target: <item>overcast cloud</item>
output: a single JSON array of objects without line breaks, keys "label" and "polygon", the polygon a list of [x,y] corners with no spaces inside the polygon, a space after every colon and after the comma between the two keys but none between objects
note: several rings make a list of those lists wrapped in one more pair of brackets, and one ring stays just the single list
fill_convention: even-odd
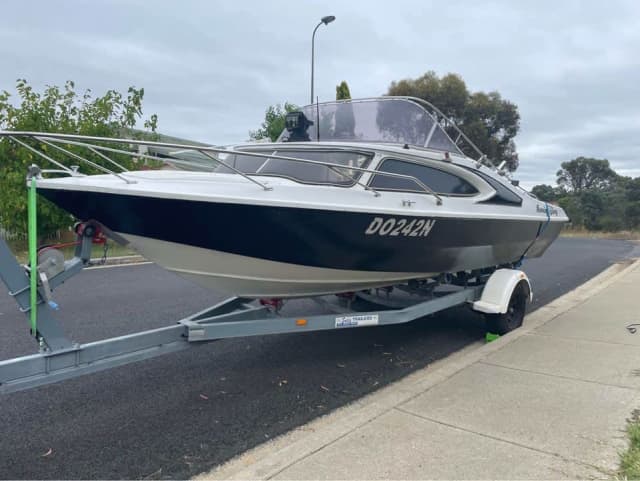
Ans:
[{"label": "overcast cloud", "polygon": [[582,155],[609,159],[620,174],[640,176],[640,2],[634,1],[449,1],[268,1],[203,2],[189,1],[37,1],[3,2],[0,20],[0,89],[13,90],[16,78],[25,77],[38,88],[72,79],[79,89],[91,88],[97,95],[111,88],[124,90],[131,85],[145,88],[145,114],[158,113],[162,133],[220,144],[247,140],[249,130],[260,126],[266,106],[287,101],[300,104],[309,102],[310,35],[320,16],[333,14],[338,20],[319,29],[316,38],[316,94],[324,101],[335,97],[335,84],[347,79],[354,97],[382,95],[392,80],[418,76],[428,70],[460,73],[471,90],[497,91],[518,105],[523,122],[516,140],[521,162],[517,176],[529,187],[540,182],[553,183],[560,162]]}]

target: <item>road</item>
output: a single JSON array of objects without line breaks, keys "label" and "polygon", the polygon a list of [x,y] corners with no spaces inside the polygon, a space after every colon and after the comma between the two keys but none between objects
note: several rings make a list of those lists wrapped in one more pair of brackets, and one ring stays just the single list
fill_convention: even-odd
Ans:
[{"label": "road", "polygon": [[[482,320],[467,309],[454,309],[423,321],[398,326],[224,340],[163,357],[29,391],[0,396],[0,478],[57,479],[80,478],[90,479],[173,478],[183,479],[209,469],[254,446],[354,400],[483,338]],[[87,270],[56,291],[67,331],[74,340],[84,342],[164,325],[214,303],[222,297],[202,289],[152,265]],[[560,238],[542,259],[528,260],[524,267],[533,282],[535,309],[579,285],[611,264],[632,254],[635,244],[623,241]],[[0,359],[31,353],[35,347],[26,334],[27,323],[5,291],[0,291]],[[299,302],[288,309],[308,313],[309,305]]]}]

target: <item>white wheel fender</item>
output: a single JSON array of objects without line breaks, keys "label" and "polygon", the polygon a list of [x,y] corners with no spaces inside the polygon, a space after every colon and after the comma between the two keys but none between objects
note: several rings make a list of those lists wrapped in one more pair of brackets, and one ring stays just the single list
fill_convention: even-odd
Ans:
[{"label": "white wheel fender", "polygon": [[529,280],[525,273],[519,270],[511,269],[497,269],[490,277],[485,286],[479,299],[473,303],[472,309],[481,312],[491,314],[501,314],[507,312],[509,302],[514,290],[519,283],[524,282],[528,292],[529,301],[532,301],[532,292]]}]

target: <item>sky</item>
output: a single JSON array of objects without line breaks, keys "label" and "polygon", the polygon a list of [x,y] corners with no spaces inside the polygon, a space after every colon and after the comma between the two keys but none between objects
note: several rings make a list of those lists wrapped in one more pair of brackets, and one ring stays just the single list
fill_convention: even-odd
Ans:
[{"label": "sky", "polygon": [[461,75],[471,91],[496,91],[519,107],[522,127],[516,139],[521,164],[515,176],[527,188],[539,183],[553,184],[560,163],[579,156],[607,158],[619,174],[640,177],[640,1],[607,1],[430,1],[426,0],[364,1],[331,0],[265,1],[147,1],[121,0],[3,1],[0,17],[0,90],[14,91],[16,78],[25,78],[37,89],[73,80],[79,90],[90,89],[98,96],[108,89],[124,91],[130,86],[145,87],[144,115],[157,114],[161,133],[218,144],[246,141],[249,131],[260,127],[267,106],[285,101],[306,105],[310,95],[310,65],[311,33],[323,15],[336,15],[336,21],[317,30],[315,46],[315,92],[321,101],[335,99],[335,85],[346,79],[353,98],[383,95],[393,80],[418,77],[430,69],[441,75],[451,72]]}]

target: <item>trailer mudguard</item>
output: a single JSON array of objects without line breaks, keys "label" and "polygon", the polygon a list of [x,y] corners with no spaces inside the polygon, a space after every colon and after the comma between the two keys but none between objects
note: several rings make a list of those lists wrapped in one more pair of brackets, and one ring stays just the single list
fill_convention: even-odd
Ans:
[{"label": "trailer mudguard", "polygon": [[490,277],[483,290],[479,300],[475,301],[472,306],[473,310],[489,314],[501,314],[507,312],[508,306],[514,290],[519,283],[524,282],[530,302],[532,299],[532,292],[529,280],[523,271],[512,269],[497,269]]}]

